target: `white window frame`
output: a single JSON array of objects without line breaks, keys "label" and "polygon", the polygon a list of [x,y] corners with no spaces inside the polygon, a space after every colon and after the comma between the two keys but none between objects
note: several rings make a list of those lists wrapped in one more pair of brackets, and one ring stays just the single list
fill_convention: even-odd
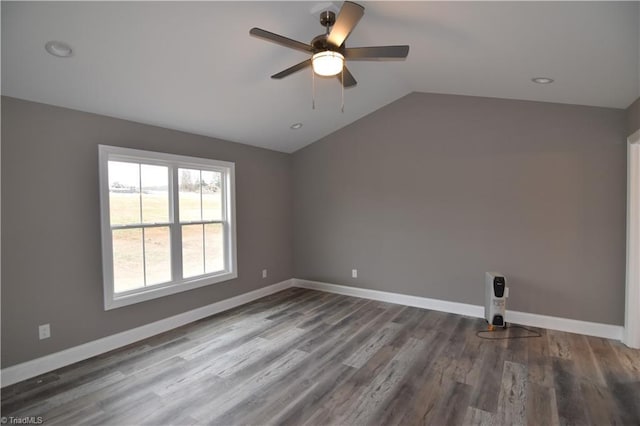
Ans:
[{"label": "white window frame", "polygon": [[[230,162],[149,151],[103,145],[99,145],[99,171],[102,247],[103,280],[104,294],[104,309],[108,310],[141,302],[237,278],[237,249],[235,203],[235,164]],[[126,161],[146,164],[166,166],[169,168],[169,221],[166,225],[170,233],[173,281],[115,294],[114,289],[112,231],[110,220],[108,161]],[[179,222],[178,183],[178,168],[184,168],[215,171],[222,173],[222,198],[223,218],[220,222],[224,228],[225,267],[223,271],[186,278],[181,278],[182,260],[181,226],[191,222]]]}]

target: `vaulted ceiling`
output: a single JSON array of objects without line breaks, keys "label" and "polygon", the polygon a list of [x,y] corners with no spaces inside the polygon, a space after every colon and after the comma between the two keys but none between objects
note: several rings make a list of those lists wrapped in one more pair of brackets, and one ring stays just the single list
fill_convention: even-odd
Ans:
[{"label": "vaulted ceiling", "polygon": [[[412,91],[419,91],[625,108],[640,96],[640,2],[361,2],[366,13],[347,41],[348,46],[410,44],[409,57],[403,61],[348,62],[359,85],[345,91],[345,113],[341,113],[341,87],[336,79],[315,79],[315,109],[312,109],[312,76],[309,68],[279,81],[269,76],[305,59],[306,54],[249,36],[249,29],[255,26],[306,42],[324,31],[317,18],[323,9],[340,10],[340,2],[2,2],[2,94],[292,153]],[[72,58],[58,58],[45,53],[44,44],[51,40],[65,41],[75,49]],[[533,84],[531,77],[552,77],[556,82],[547,85]],[[298,122],[304,126],[296,131],[289,127]]]}]

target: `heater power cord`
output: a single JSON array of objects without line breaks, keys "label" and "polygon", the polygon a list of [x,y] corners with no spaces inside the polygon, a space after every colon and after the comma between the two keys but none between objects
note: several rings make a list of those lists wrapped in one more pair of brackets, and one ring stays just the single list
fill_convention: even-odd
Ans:
[{"label": "heater power cord", "polygon": [[483,334],[494,333],[497,331],[493,329],[487,330],[480,330],[476,332],[476,336],[482,339],[491,340],[504,340],[526,338],[532,338],[543,337],[540,333],[536,331],[522,326],[516,325],[505,326],[502,330],[513,329],[522,329],[532,334],[516,336],[506,336],[488,337]]}]

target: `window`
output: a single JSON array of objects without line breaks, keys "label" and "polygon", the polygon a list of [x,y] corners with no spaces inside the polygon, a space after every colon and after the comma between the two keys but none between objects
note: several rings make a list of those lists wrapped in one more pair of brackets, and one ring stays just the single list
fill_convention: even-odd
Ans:
[{"label": "window", "polygon": [[234,163],[100,145],[99,152],[103,266],[105,309],[111,309],[231,279],[237,277],[235,223]]}]

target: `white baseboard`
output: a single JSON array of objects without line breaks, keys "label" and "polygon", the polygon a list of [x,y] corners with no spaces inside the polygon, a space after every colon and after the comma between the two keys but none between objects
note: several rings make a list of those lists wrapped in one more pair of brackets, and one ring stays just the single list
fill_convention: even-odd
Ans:
[{"label": "white baseboard", "polygon": [[129,330],[99,339],[36,359],[2,369],[0,373],[1,386],[4,387],[39,375],[56,369],[109,351],[150,337],[215,314],[247,303],[293,286],[293,280],[289,279],[278,283],[208,305]]},{"label": "white baseboard", "polygon": [[507,310],[506,318],[507,322],[561,331],[618,340],[622,340],[623,336],[624,326],[619,326],[578,320],[524,312],[512,311]]},{"label": "white baseboard", "polygon": [[440,300],[375,290],[366,289],[299,279],[294,279],[294,285],[298,287],[363,298],[391,303],[463,315],[474,317],[484,317],[484,307],[475,305]]},{"label": "white baseboard", "polygon": [[[326,283],[299,279],[293,279],[293,285],[298,287],[346,295],[386,302],[463,315],[480,318],[484,318],[484,306],[474,305],[387,292]],[[507,310],[506,321],[525,325],[606,338],[617,340],[622,340],[624,327],[620,326],[556,317],[537,314]]]}]

